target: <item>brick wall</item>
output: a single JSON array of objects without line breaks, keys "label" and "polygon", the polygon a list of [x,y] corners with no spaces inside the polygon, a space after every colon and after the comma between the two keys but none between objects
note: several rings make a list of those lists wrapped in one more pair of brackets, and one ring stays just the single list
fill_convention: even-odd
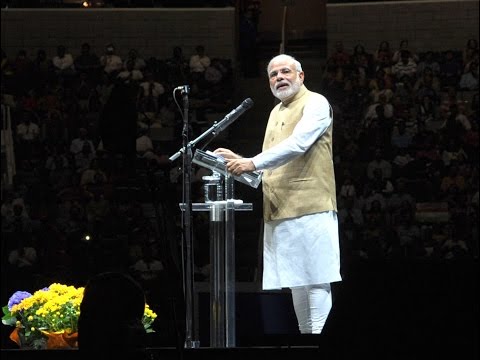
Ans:
[{"label": "brick wall", "polygon": [[342,40],[346,49],[351,51],[356,44],[361,44],[371,53],[376,50],[381,40],[389,41],[392,48],[397,49],[401,39],[408,39],[410,47],[418,52],[428,49],[436,51],[443,51],[449,49],[463,49],[468,39],[473,38],[478,39],[479,27],[479,0],[442,0],[434,1],[426,0],[424,1],[401,1],[341,4],[327,4],[327,27],[328,53],[331,53],[336,41]]},{"label": "brick wall", "polygon": [[173,46],[180,45],[187,57],[193,53],[197,44],[204,44],[209,56],[234,59],[235,55],[235,8],[177,9],[169,8],[135,9],[1,9],[1,47],[13,58],[19,49],[25,49],[30,56],[34,56],[39,48],[45,49],[48,56],[55,56],[57,45],[64,44],[74,56],[79,54],[82,42],[89,42],[96,55],[102,55],[106,44],[110,42],[114,43],[120,56],[125,56],[130,48],[136,48],[144,59],[153,56],[160,58],[171,57]]}]

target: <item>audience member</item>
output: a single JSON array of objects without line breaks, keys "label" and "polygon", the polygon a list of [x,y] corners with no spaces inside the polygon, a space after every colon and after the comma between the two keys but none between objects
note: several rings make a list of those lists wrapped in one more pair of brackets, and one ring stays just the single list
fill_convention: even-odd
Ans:
[{"label": "audience member", "polygon": [[447,224],[447,237],[443,243],[440,249],[442,255],[445,260],[454,260],[463,259],[468,256],[469,250],[466,243],[464,239],[463,240],[455,230],[453,224]]},{"label": "audience member", "polygon": [[155,245],[151,244],[144,244],[141,257],[132,265],[131,269],[134,275],[142,285],[145,290],[149,293],[152,291],[154,292],[158,291],[157,289],[161,286],[161,282],[164,269],[164,266],[161,261],[158,257],[157,251],[155,249]]},{"label": "audience member", "polygon": [[341,196],[346,199],[349,198],[354,198],[356,195],[356,188],[354,183],[352,177],[348,171],[344,175],[344,180],[340,187],[340,191],[339,192],[340,196]]},{"label": "audience member", "polygon": [[459,191],[464,191],[466,186],[465,182],[465,178],[459,173],[459,169],[457,164],[451,164],[448,168],[448,172],[442,179],[440,186],[441,191],[445,194],[449,192],[452,187],[454,187]]},{"label": "audience member", "polygon": [[382,149],[376,148],[374,154],[374,158],[368,163],[367,168],[367,176],[371,181],[374,177],[374,169],[380,169],[382,173],[382,179],[390,179],[391,175],[392,167],[390,162],[384,159],[384,154]]},{"label": "audience member", "polygon": [[53,69],[53,65],[51,60],[47,58],[46,52],[44,49],[40,49],[37,51],[37,55],[33,62],[33,68],[32,72],[33,80],[33,84],[36,89],[40,88],[46,83],[51,80],[51,73]]},{"label": "audience member", "polygon": [[166,64],[168,69],[167,74],[167,80],[172,86],[174,88],[178,86],[186,84],[189,77],[190,70],[188,61],[184,56],[182,48],[179,46],[175,46],[172,51],[172,56],[166,60]]},{"label": "audience member", "polygon": [[2,221],[2,231],[16,233],[20,235],[24,233],[33,233],[33,227],[32,222],[24,204],[24,202],[20,199],[16,199],[12,201],[11,213],[7,210],[5,217]]},{"label": "audience member", "polygon": [[59,45],[57,48],[57,55],[53,57],[52,61],[54,70],[60,79],[63,80],[71,79],[75,73],[74,60],[71,54],[66,52],[66,47],[63,45]]},{"label": "audience member", "polygon": [[8,261],[11,266],[15,267],[17,271],[21,271],[27,269],[30,271],[36,267],[37,263],[37,250],[33,246],[32,235],[27,235],[29,236],[24,236],[20,239],[17,247],[9,252]]},{"label": "audience member", "polygon": [[13,80],[11,84],[13,88],[13,95],[20,96],[26,93],[30,90],[32,85],[32,81],[33,63],[28,56],[26,50],[22,49],[18,51],[16,56],[12,63]]},{"label": "audience member", "polygon": [[13,75],[12,63],[4,49],[2,47],[1,52],[1,70],[2,80],[8,78],[8,77]]},{"label": "audience member", "polygon": [[417,120],[424,123],[428,128],[427,123],[435,121],[438,119],[438,109],[433,101],[431,96],[427,95],[423,95],[420,100],[416,105],[416,110]]},{"label": "audience member", "polygon": [[372,55],[366,52],[365,48],[362,44],[357,44],[354,48],[353,53],[350,60],[351,68],[359,73],[361,77],[370,78],[373,71],[372,60]]},{"label": "audience member", "polygon": [[417,103],[421,101],[425,96],[429,96],[436,106],[440,102],[440,98],[441,86],[440,81],[438,77],[434,75],[433,71],[428,68],[423,71],[423,73],[416,81],[413,87],[413,92],[414,98]]},{"label": "audience member", "polygon": [[404,79],[405,75],[409,80],[410,84],[414,81],[417,73],[417,65],[413,59],[411,55],[407,50],[400,51],[400,60],[392,66],[392,73],[396,78],[397,80]]},{"label": "audience member", "polygon": [[415,211],[416,207],[416,201],[412,195],[408,192],[407,187],[407,178],[399,177],[396,182],[395,190],[393,192],[387,202],[387,209],[391,216],[400,215],[401,210],[407,208],[411,211]]},{"label": "audience member", "polygon": [[474,91],[479,89],[479,68],[478,59],[477,62],[472,62],[468,68],[465,73],[462,74],[459,83],[459,87],[461,90]]},{"label": "audience member", "polygon": [[477,40],[472,38],[473,39],[468,39],[466,44],[465,47],[462,52],[462,56],[463,64],[469,64],[474,58],[476,53],[478,57],[479,46],[478,48],[478,42]]},{"label": "audience member", "polygon": [[165,97],[163,96],[165,93],[165,89],[162,84],[155,80],[153,72],[147,72],[145,77],[145,81],[141,82],[138,95],[137,104],[138,109],[143,112],[149,112],[157,114],[165,102]]},{"label": "audience member", "polygon": [[138,70],[142,73],[146,67],[146,63],[144,59],[140,57],[137,50],[135,49],[130,49],[127,55],[127,57],[124,63],[124,68],[127,68],[127,64],[130,60],[133,64],[133,68],[134,70]]},{"label": "audience member", "polygon": [[433,75],[437,76],[440,72],[440,66],[438,62],[434,57],[434,55],[433,51],[427,51],[425,54],[423,59],[418,63],[417,68],[417,73],[420,74],[424,74],[424,73],[426,69],[430,69]]},{"label": "audience member", "polygon": [[392,62],[393,53],[391,49],[390,50],[390,45],[388,41],[381,41],[377,49],[374,54],[374,61],[376,66],[374,71],[378,71],[379,69],[383,69],[391,66]]},{"label": "audience member", "polygon": [[395,236],[399,239],[399,243],[404,255],[405,256],[412,257],[416,256],[418,251],[418,247],[420,243],[421,236],[420,229],[414,220],[414,213],[408,206],[399,214],[397,223],[393,224]]},{"label": "audience member", "polygon": [[195,49],[196,53],[191,56],[189,62],[190,73],[193,83],[200,81],[204,76],[206,69],[210,66],[211,62],[210,57],[206,55],[205,51],[205,47],[202,45],[198,45]]},{"label": "audience member", "polygon": [[88,130],[84,128],[80,128],[79,130],[78,128],[78,137],[75,138],[71,140],[70,149],[70,151],[74,156],[78,154],[83,151],[85,147],[88,147],[91,154],[95,155],[96,150],[92,140],[91,141],[88,137]]},{"label": "audience member", "polygon": [[66,93],[65,97],[68,97],[68,100],[73,107],[78,108],[78,112],[83,114],[89,111],[89,100],[91,95],[94,90],[93,85],[88,79],[88,76],[86,72],[80,72],[72,84],[71,87],[68,91],[68,96]]},{"label": "audience member", "polygon": [[408,148],[411,146],[412,142],[412,136],[411,134],[407,132],[407,129],[405,121],[397,121],[396,132],[394,129],[394,131],[391,138],[391,143],[394,148]]},{"label": "audience member", "polygon": [[95,184],[98,185],[103,185],[107,182],[108,178],[106,173],[100,168],[99,163],[97,158],[92,158],[90,162],[89,167],[81,172],[80,185],[81,186],[87,187],[87,185]]},{"label": "audience member", "polygon": [[348,52],[345,51],[344,46],[342,41],[337,41],[335,45],[335,49],[333,53],[331,54],[327,60],[327,64],[331,64],[336,66],[339,67],[344,67],[350,64],[350,60],[351,56]]},{"label": "audience member", "polygon": [[81,53],[74,60],[74,65],[76,70],[80,73],[86,73],[89,80],[92,81],[96,80],[98,78],[99,72],[98,72],[101,68],[100,59],[97,55],[91,52],[91,48],[89,43],[86,42],[81,45]]},{"label": "audience member", "polygon": [[18,159],[30,159],[35,156],[35,151],[38,149],[40,140],[40,128],[36,122],[37,121],[36,117],[34,113],[30,111],[21,111],[21,121],[16,127],[16,131],[15,135],[18,146],[16,152]]},{"label": "audience member", "polygon": [[32,289],[34,282],[34,276],[39,270],[37,251],[35,247],[33,234],[31,233],[16,234],[16,245],[8,253],[8,266],[9,276],[13,279],[15,279],[15,286],[25,289]]},{"label": "audience member", "polygon": [[[84,356],[98,356],[102,357],[114,355],[131,359],[146,359],[147,336],[142,322],[146,301],[143,289],[135,280],[126,274],[113,272],[107,272],[94,275],[89,279],[85,287],[83,298],[80,307],[80,313],[78,323],[78,345],[80,353]],[[107,332],[104,326],[99,326],[99,319],[109,326]]]},{"label": "audience member", "polygon": [[408,52],[410,59],[416,63],[418,62],[418,57],[417,55],[410,46],[409,41],[406,39],[402,39],[400,42],[399,47],[394,53],[392,57],[392,62],[393,64],[397,63],[402,60],[401,59],[403,50],[404,51]]},{"label": "audience member", "polygon": [[462,72],[463,74],[463,69],[459,61],[455,57],[454,53],[451,49],[445,52],[445,57],[444,61],[440,64],[440,77],[442,86],[447,87],[455,87],[458,85]]},{"label": "audience member", "polygon": [[115,53],[115,49],[114,45],[110,43],[106,45],[105,50],[105,54],[100,57],[100,63],[103,68],[104,72],[109,75],[117,75],[121,70],[123,66],[123,62],[120,56]]},{"label": "audience member", "polygon": [[126,62],[124,69],[118,73],[117,78],[123,81],[124,83],[129,84],[138,84],[143,78],[144,77],[142,71],[138,69],[135,69],[135,61],[129,58]]}]

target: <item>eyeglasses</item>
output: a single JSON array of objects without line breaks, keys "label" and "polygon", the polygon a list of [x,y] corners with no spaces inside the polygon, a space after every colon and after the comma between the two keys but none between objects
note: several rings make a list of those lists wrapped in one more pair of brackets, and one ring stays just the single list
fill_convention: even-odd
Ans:
[{"label": "eyeglasses", "polygon": [[[294,71],[289,68],[283,68],[278,71],[273,71],[270,73],[269,74],[269,78],[271,79],[276,78],[279,72],[283,75],[289,76],[287,75],[289,75]],[[297,71],[298,73],[298,70]]]}]

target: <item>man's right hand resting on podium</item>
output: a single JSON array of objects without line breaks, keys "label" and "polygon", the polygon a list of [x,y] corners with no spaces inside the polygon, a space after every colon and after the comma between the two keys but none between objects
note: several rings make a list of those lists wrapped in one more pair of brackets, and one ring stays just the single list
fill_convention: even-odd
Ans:
[{"label": "man's right hand resting on podium", "polygon": [[227,171],[237,176],[242,174],[246,172],[252,172],[256,170],[256,168],[254,164],[250,158],[244,158],[230,150],[225,148],[217,148],[214,152],[215,154],[223,157],[226,161],[226,165]]}]

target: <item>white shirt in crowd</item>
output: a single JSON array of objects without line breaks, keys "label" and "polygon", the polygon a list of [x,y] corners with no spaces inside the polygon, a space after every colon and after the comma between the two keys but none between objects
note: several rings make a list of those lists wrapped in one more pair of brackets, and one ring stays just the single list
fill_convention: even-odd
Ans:
[{"label": "white shirt in crowd", "polygon": [[211,62],[209,57],[205,55],[201,57],[201,56],[197,54],[198,55],[192,55],[189,64],[191,73],[192,72],[203,72],[205,71],[207,67],[209,67]]},{"label": "white shirt in crowd", "polygon": [[63,57],[55,56],[52,60],[53,65],[58,69],[63,70],[71,68],[75,67],[74,66],[74,60],[71,54],[67,53]]},{"label": "white shirt in crowd", "polygon": [[104,67],[104,71],[109,74],[115,71],[119,71],[123,68],[123,64],[122,59],[117,55],[113,54],[111,55],[105,55],[101,57],[101,63]]},{"label": "white shirt in crowd", "polygon": [[162,84],[155,82],[151,83],[147,81],[140,83],[140,86],[143,90],[143,95],[147,98],[150,94],[150,88],[152,93],[151,95],[154,97],[158,97],[166,92]]},{"label": "white shirt in crowd", "polygon": [[17,127],[16,132],[19,137],[23,140],[25,140],[29,141],[34,140],[38,138],[40,133],[40,129],[38,125],[35,123],[31,122],[28,124],[24,123],[20,123]]},{"label": "white shirt in crowd", "polygon": [[139,153],[143,153],[149,150],[153,150],[153,145],[152,140],[148,137],[149,136],[143,135],[136,139],[136,151]]}]

